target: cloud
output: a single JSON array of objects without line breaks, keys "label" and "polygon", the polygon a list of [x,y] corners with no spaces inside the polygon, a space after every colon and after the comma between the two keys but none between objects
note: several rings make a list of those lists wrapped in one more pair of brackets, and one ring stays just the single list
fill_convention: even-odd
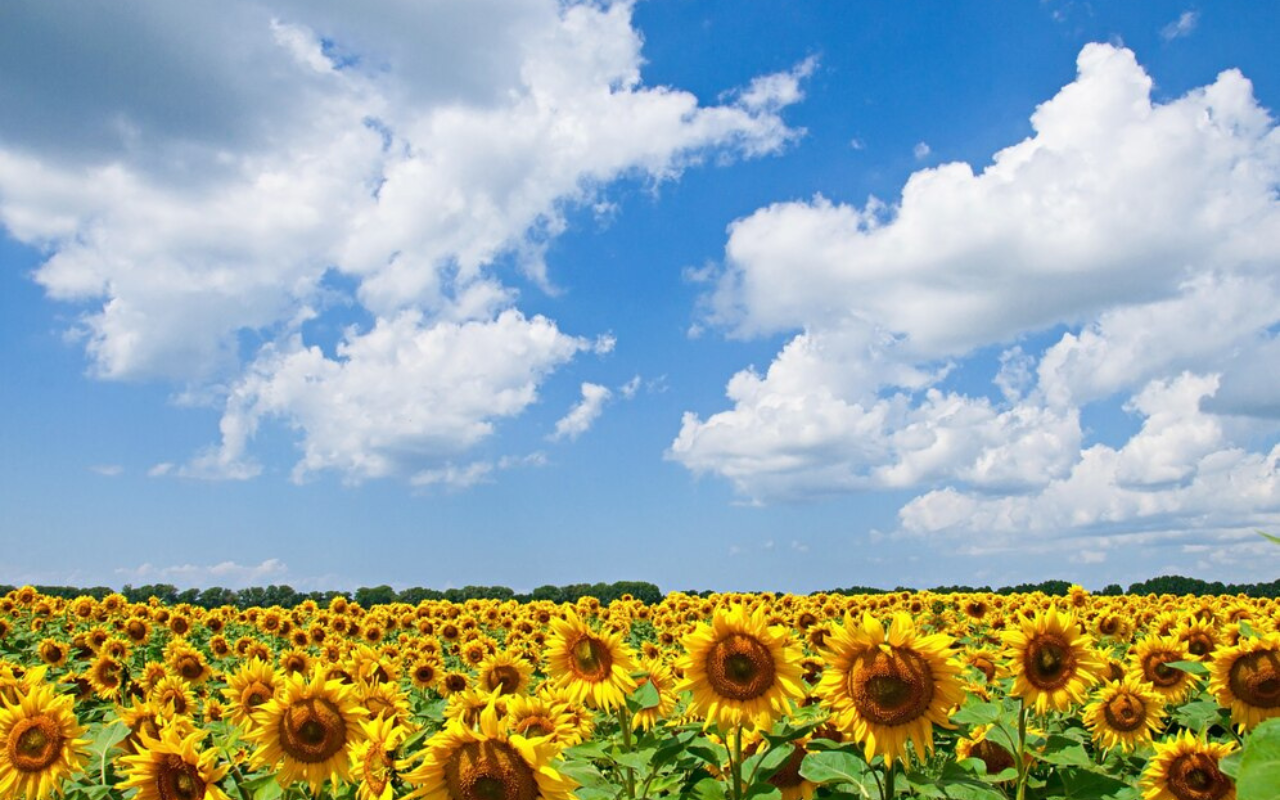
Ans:
[{"label": "cloud", "polygon": [[557,421],[552,439],[557,440],[567,439],[573,440],[590,428],[602,413],[604,404],[612,398],[613,394],[606,386],[585,382],[581,386],[582,399],[563,417]]},{"label": "cloud", "polygon": [[913,146],[913,154],[916,160],[924,160],[930,155],[932,151],[929,145],[922,141]]},{"label": "cloud", "polygon": [[99,475],[106,477],[117,477],[123,474],[124,470],[123,466],[116,464],[99,464],[99,465],[90,465],[89,470]]},{"label": "cloud", "polygon": [[[1065,530],[1130,531],[1180,524],[1227,534],[1274,519],[1277,475],[1275,452],[1280,386],[1271,374],[1280,320],[1280,204],[1280,133],[1240,72],[1225,70],[1214,82],[1163,104],[1151,101],[1151,80],[1128,49],[1093,43],[1079,53],[1077,78],[1035,110],[1032,136],[1000,151],[980,173],[964,162],[943,164],[913,173],[893,206],[872,197],[862,208],[816,198],[767,206],[731,224],[722,270],[704,299],[702,324],[738,338],[790,337],[765,370],[742,369],[726,385],[729,408],[705,416],[687,412],[667,455],[696,473],[721,476],[752,502],[779,501],[890,488],[920,492],[899,514],[903,532],[1008,531],[1008,543],[1050,539]],[[1143,422],[1141,431],[1121,447],[1088,446],[1080,415],[1093,403],[1117,400]]]},{"label": "cloud", "polygon": [[1197,27],[1199,19],[1199,12],[1189,10],[1181,13],[1178,19],[1161,28],[1160,35],[1163,40],[1169,41],[1190,36]]},{"label": "cloud", "polygon": [[113,572],[125,582],[136,584],[170,583],[181,588],[221,586],[225,588],[234,589],[280,583],[290,574],[288,566],[277,558],[268,558],[255,565],[243,565],[229,560],[210,565],[187,564],[163,566],[146,563],[134,568],[117,568]]},{"label": "cloud", "polygon": [[[524,320],[507,274],[514,268],[548,292],[557,291],[544,255],[573,210],[608,207],[607,187],[618,180],[670,181],[700,163],[775,154],[800,136],[778,114],[803,96],[802,82],[817,62],[757,78],[718,105],[700,105],[691,92],[641,83],[641,35],[631,24],[632,3],[481,0],[460,5],[379,3],[356,10],[343,4],[237,0],[186,16],[157,1],[136,3],[116,18],[56,1],[19,8],[0,34],[0,197],[0,222],[9,234],[49,254],[34,276],[50,297],[80,310],[76,329],[96,378],[169,381],[224,403],[221,442],[174,471],[194,477],[249,477],[260,472],[246,448],[261,420],[270,417],[296,427],[304,457],[296,474],[333,469],[349,480],[438,468],[490,433],[494,418],[519,415],[549,376],[581,349],[551,321]],[[441,401],[452,386],[421,371],[408,381],[427,396],[423,409],[444,408],[458,432],[437,431],[412,407],[381,358],[412,352],[434,337],[481,337],[487,329],[535,359],[519,381],[506,383],[512,364],[503,350],[493,374],[481,369],[463,396],[498,395],[498,403]],[[359,320],[333,343],[313,338],[314,323],[337,307]],[[360,418],[353,397],[391,416],[384,421]],[[335,426],[355,422],[349,436]]]}]

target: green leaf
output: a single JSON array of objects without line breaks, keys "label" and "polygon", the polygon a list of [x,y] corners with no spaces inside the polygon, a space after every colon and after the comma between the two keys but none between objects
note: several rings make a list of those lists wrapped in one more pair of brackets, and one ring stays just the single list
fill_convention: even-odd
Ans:
[{"label": "green leaf", "polygon": [[674,760],[678,756],[684,753],[692,741],[697,737],[697,733],[692,731],[684,731],[671,738],[666,739],[653,753],[653,766],[655,770],[660,767]]},{"label": "green leaf", "polygon": [[658,707],[660,700],[660,696],[656,687],[650,682],[646,681],[627,697],[627,706],[633,712]]},{"label": "green leaf", "polygon": [[973,726],[991,724],[995,723],[1000,717],[1003,711],[1002,707],[999,703],[978,701],[967,704],[951,716],[951,721],[956,724]]},{"label": "green leaf", "polygon": [[573,779],[582,787],[595,788],[611,788],[610,784],[594,765],[586,761],[563,761],[558,767],[558,771]]},{"label": "green leaf", "polygon": [[726,785],[721,781],[711,778],[704,778],[696,783],[693,788],[693,795],[701,800],[723,800],[726,796]]},{"label": "green leaf", "polygon": [[1163,662],[1165,666],[1177,669],[1195,675],[1209,675],[1209,670],[1203,663],[1196,661],[1172,661],[1170,662]]},{"label": "green leaf", "polygon": [[1243,750],[1237,782],[1237,800],[1277,800],[1280,796],[1280,718],[1273,718],[1263,722],[1248,735]]},{"label": "green leaf", "polygon": [[771,747],[745,760],[743,773],[744,777],[753,775],[756,782],[765,781],[775,773],[784,765],[796,748],[788,743],[782,743]]},{"label": "green leaf", "polygon": [[1127,781],[1100,773],[1068,768],[1053,771],[1046,789],[1046,794],[1063,796],[1066,800],[1111,800],[1131,785]]},{"label": "green leaf", "polygon": [[1049,736],[1042,752],[1038,754],[1039,758],[1048,763],[1060,766],[1072,766],[1090,769],[1094,767],[1094,763],[1082,745],[1066,737],[1055,734]]},{"label": "green leaf", "polygon": [[851,783],[864,793],[869,794],[868,786],[874,783],[874,778],[870,772],[870,768],[864,760],[850,753],[839,751],[827,751],[823,752],[812,752],[806,755],[800,766],[800,773],[802,777],[819,784]]},{"label": "green leaf", "polygon": [[1261,536],[1273,542],[1273,543],[1280,544],[1280,537],[1275,536],[1267,533],[1260,530],[1254,530]]},{"label": "green leaf", "polygon": [[629,768],[639,772],[648,773],[651,762],[652,750],[648,751],[624,752],[615,753],[611,759],[620,766]]},{"label": "green leaf", "polygon": [[751,786],[744,796],[744,800],[781,800],[782,794],[779,788],[766,783],[756,783]]},{"label": "green leaf", "polygon": [[1174,720],[1187,728],[1197,732],[1203,732],[1212,726],[1223,721],[1223,711],[1215,701],[1207,699],[1199,699],[1185,703],[1174,710],[1172,715]]}]

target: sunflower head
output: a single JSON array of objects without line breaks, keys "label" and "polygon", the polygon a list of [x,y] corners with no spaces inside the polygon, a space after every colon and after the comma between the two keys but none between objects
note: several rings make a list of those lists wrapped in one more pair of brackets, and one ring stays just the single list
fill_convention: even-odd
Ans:
[{"label": "sunflower head", "polygon": [[122,789],[136,788],[135,800],[229,800],[217,784],[230,768],[230,764],[218,765],[218,751],[215,747],[202,751],[198,745],[206,736],[205,731],[193,730],[188,732],[176,727],[170,727],[161,732],[157,739],[142,733],[140,740],[141,748],[133,754],[122,756],[120,760],[124,766],[125,779],[120,785]]},{"label": "sunflower head", "polygon": [[710,623],[700,623],[682,639],[686,654],[675,665],[684,676],[675,691],[692,691],[688,712],[705,719],[707,726],[718,725],[726,730],[741,725],[768,729],[777,718],[790,713],[792,704],[804,696],[802,653],[782,626],[768,626],[762,606],[749,614],[741,604],[716,610]]},{"label": "sunflower head", "polygon": [[593,630],[571,610],[564,619],[552,619],[550,623],[553,633],[547,642],[548,676],[558,685],[568,690],[576,702],[584,702],[593,707],[611,710],[622,705],[626,696],[637,687],[631,674],[637,670],[633,653],[617,633]]},{"label": "sunflower head", "polygon": [[822,703],[831,711],[833,724],[863,745],[867,760],[881,753],[889,763],[906,757],[906,743],[911,742],[919,755],[932,750],[932,725],[949,726],[950,711],[962,703],[964,696],[960,665],[951,656],[951,638],[943,634],[918,634],[910,616],[902,612],[894,617],[888,630],[876,618],[865,612],[860,625],[850,617],[831,635],[826,669],[817,690]]},{"label": "sunflower head", "polygon": [[1083,632],[1074,615],[1051,608],[1024,620],[1018,628],[1003,632],[1003,638],[1010,671],[1014,677],[1013,694],[1032,704],[1039,715],[1051,710],[1064,711],[1085,699],[1086,691],[1106,673],[1106,663],[1094,649],[1092,637]]},{"label": "sunflower head", "polygon": [[43,800],[53,793],[61,794],[62,784],[86,762],[88,741],[80,738],[87,729],[76,720],[71,695],[58,695],[53,686],[42,681],[15,689],[16,702],[0,701],[0,797]]},{"label": "sunflower head", "polygon": [[1231,753],[1235,745],[1213,743],[1197,738],[1187,730],[1178,735],[1155,745],[1156,753],[1149,761],[1141,779],[1144,800],[1235,800],[1236,792],[1234,782],[1222,772],[1219,766],[1221,758]]},{"label": "sunflower head", "polygon": [[1220,706],[1231,709],[1232,721],[1241,731],[1251,730],[1266,719],[1280,716],[1280,633],[1270,633],[1260,637],[1241,638],[1236,645],[1218,649],[1210,666],[1210,687]]},{"label": "sunflower head", "polygon": [[1092,733],[1094,740],[1107,749],[1118,747],[1129,753],[1142,744],[1151,742],[1153,733],[1161,728],[1165,714],[1163,698],[1132,674],[1121,680],[1109,683],[1100,690],[1094,701],[1085,707],[1083,721]]}]

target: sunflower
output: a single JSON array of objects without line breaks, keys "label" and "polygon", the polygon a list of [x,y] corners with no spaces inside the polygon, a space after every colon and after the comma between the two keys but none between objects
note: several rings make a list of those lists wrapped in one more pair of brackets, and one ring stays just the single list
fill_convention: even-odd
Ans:
[{"label": "sunflower", "polygon": [[675,692],[692,691],[687,712],[705,720],[705,726],[718,725],[727,730],[742,726],[768,729],[776,719],[790,713],[792,701],[798,702],[804,695],[800,648],[794,644],[786,628],[766,625],[764,606],[757,607],[749,616],[744,606],[736,605],[726,609],[716,609],[710,624],[700,623],[681,640],[686,654],[675,663],[683,676]]},{"label": "sunflower", "polygon": [[471,729],[454,720],[429,740],[421,763],[401,777],[415,787],[404,799],[447,800],[571,800],[577,783],[558,772],[550,763],[559,751],[558,746],[544,738],[529,739],[519,734],[510,734],[504,730],[494,707],[491,703],[480,716],[478,729]]},{"label": "sunflower", "polygon": [[1208,742],[1197,738],[1189,731],[1184,731],[1175,737],[1155,745],[1156,753],[1149,761],[1141,777],[1144,800],[1235,800],[1236,792],[1234,782],[1219,769],[1220,760],[1234,750],[1234,745]]},{"label": "sunflower", "polygon": [[50,638],[45,638],[38,644],[38,654],[41,660],[50,667],[60,667],[65,665],[71,650],[66,643]]},{"label": "sunflower", "polygon": [[502,695],[523,694],[527,693],[532,678],[533,666],[524,659],[505,651],[500,651],[486,657],[479,665],[478,674],[478,683],[486,690]]},{"label": "sunflower", "polygon": [[1165,715],[1163,698],[1135,676],[1131,675],[1117,681],[1110,682],[1101,689],[1094,701],[1086,706],[1083,713],[1083,722],[1092,733],[1094,741],[1106,749],[1120,747],[1127,753],[1133,752],[1140,744],[1152,742],[1152,734],[1160,729]]},{"label": "sunflower", "polygon": [[529,738],[544,737],[561,746],[576,744],[581,738],[577,733],[574,718],[568,713],[566,704],[555,700],[553,695],[546,692],[533,695],[517,695],[506,698],[507,710],[505,721],[510,731]]},{"label": "sunflower", "polygon": [[608,710],[622,706],[626,695],[637,687],[631,675],[636,669],[634,656],[619,634],[593,631],[571,611],[562,619],[553,619],[549,622],[553,632],[547,643],[548,678],[568,691],[573,701]]},{"label": "sunflower", "polygon": [[260,705],[253,716],[255,725],[245,737],[259,745],[252,757],[255,767],[277,770],[277,782],[284,788],[300,778],[308,783],[315,795],[326,780],[344,780],[349,776],[351,748],[364,737],[358,722],[367,716],[367,710],[355,704],[351,688],[335,680],[326,680],[322,668],[316,667],[309,679],[297,674],[286,676],[276,696]]},{"label": "sunflower", "polygon": [[358,800],[391,800],[397,775],[403,766],[403,762],[396,758],[397,750],[411,732],[392,717],[378,717],[360,722],[365,738],[352,749],[352,779],[357,785],[356,796]]},{"label": "sunflower", "polygon": [[1280,716],[1280,633],[1271,633],[1258,638],[1241,638],[1238,644],[1216,650],[1213,661],[1209,663],[1210,687],[1220,706],[1230,709],[1233,723],[1242,731],[1251,730],[1265,719]]},{"label": "sunflower", "polygon": [[1192,673],[1167,665],[1172,662],[1193,660],[1187,649],[1187,644],[1172,635],[1147,637],[1134,644],[1129,651],[1130,670],[1153,689],[1169,705],[1178,705],[1185,701],[1195,689],[1197,681]]},{"label": "sunflower", "polygon": [[377,717],[390,717],[408,724],[411,714],[409,699],[399,684],[357,681],[354,686],[358,703],[367,710],[370,719]]},{"label": "sunflower", "polygon": [[120,747],[127,753],[136,753],[142,746],[141,737],[144,733],[152,738],[159,737],[160,728],[163,723],[157,710],[147,702],[141,702],[135,697],[129,707],[116,706],[116,724],[121,724],[129,729],[129,734],[120,743]]},{"label": "sunflower", "polygon": [[86,727],[78,723],[73,710],[74,700],[71,695],[58,695],[53,686],[43,683],[43,667],[37,676],[38,682],[33,682],[17,692],[16,702],[0,700],[0,797],[43,800],[53,794],[61,795],[63,782],[82,767],[87,759],[88,740],[79,738],[85,733]]},{"label": "sunflower", "polygon": [[828,666],[816,690],[823,704],[831,710],[833,723],[863,745],[867,761],[877,753],[883,754],[887,763],[906,758],[906,743],[910,740],[918,755],[933,751],[932,725],[949,726],[949,712],[964,701],[961,667],[949,654],[952,638],[944,634],[918,634],[909,615],[900,611],[892,620],[889,630],[867,612],[859,626],[850,617],[829,636]]},{"label": "sunflower", "polygon": [[1032,704],[1037,714],[1045,714],[1049,709],[1064,711],[1074,703],[1083,702],[1088,688],[1097,682],[1107,670],[1106,662],[1094,651],[1092,637],[1082,631],[1073,614],[1060,612],[1053,607],[1021,622],[1018,628],[1005,631],[1002,635],[1014,681],[1012,694]]},{"label": "sunflower", "polygon": [[127,680],[127,671],[124,663],[105,654],[102,654],[95,658],[88,670],[87,677],[94,691],[99,698],[106,700],[115,700],[119,698]]},{"label": "sunflower", "polygon": [[228,702],[228,716],[231,721],[247,729],[253,726],[253,715],[259,706],[274,697],[280,680],[270,664],[258,659],[250,659],[226,679],[228,686],[221,691]]},{"label": "sunflower", "polygon": [[440,668],[439,663],[435,658],[419,657],[410,664],[409,674],[412,685],[416,688],[424,690],[434,688],[440,678]]},{"label": "sunflower", "polygon": [[161,679],[149,693],[148,699],[164,716],[187,716],[193,714],[195,707],[195,698],[187,683],[177,676],[170,675]]},{"label": "sunflower", "polygon": [[229,770],[229,765],[217,766],[218,751],[215,747],[201,752],[199,745],[206,735],[202,730],[184,734],[175,728],[167,728],[157,739],[142,733],[140,737],[141,749],[134,754],[121,756],[120,760],[124,765],[125,780],[118,786],[122,789],[137,788],[134,800],[229,800],[217,784]]}]

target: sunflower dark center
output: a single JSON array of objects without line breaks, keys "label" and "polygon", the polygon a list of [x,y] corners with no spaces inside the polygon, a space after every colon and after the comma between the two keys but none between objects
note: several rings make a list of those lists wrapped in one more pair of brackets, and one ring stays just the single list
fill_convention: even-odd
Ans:
[{"label": "sunflower dark center", "polygon": [[42,772],[60,757],[64,738],[56,721],[42,714],[37,716],[23,719],[16,724],[11,731],[8,740],[7,754],[13,767],[23,772]]},{"label": "sunflower dark center", "polygon": [[1196,752],[1178,757],[1169,767],[1167,781],[1168,790],[1179,800],[1218,800],[1228,794],[1232,788],[1232,782],[1219,770],[1216,760],[1204,753]]},{"label": "sunflower dark center", "polygon": [[196,767],[175,754],[168,754],[161,763],[156,785],[161,800],[199,800],[205,796],[205,784]]},{"label": "sunflower dark center", "polygon": [[496,667],[490,671],[487,681],[490,689],[497,690],[500,695],[513,694],[519,689],[521,674],[515,667],[503,664]]},{"label": "sunflower dark center", "polygon": [[1198,656],[1203,656],[1208,654],[1214,650],[1215,644],[1213,640],[1206,635],[1201,633],[1193,633],[1186,640],[1188,651],[1192,654]]},{"label": "sunflower dark center", "polygon": [[584,635],[577,640],[571,649],[571,656],[576,676],[581,679],[591,682],[598,682],[607,679],[611,672],[613,659],[606,644],[602,641],[591,636]]},{"label": "sunflower dark center", "polygon": [[1266,650],[1247,654],[1237,658],[1231,666],[1228,675],[1228,685],[1235,696],[1248,705],[1261,708],[1280,708],[1280,652],[1273,650]]},{"label": "sunflower dark center", "polygon": [[340,752],[346,744],[347,734],[346,724],[337,708],[326,698],[309,698],[294,702],[285,712],[281,718],[278,731],[282,750],[293,759],[309,764],[323,762]]},{"label": "sunflower dark center", "polygon": [[521,719],[513,724],[513,730],[522,735],[532,737],[553,735],[556,727],[552,721],[542,716],[530,716]]},{"label": "sunflower dark center", "polygon": [[878,649],[856,662],[848,677],[849,691],[855,706],[862,717],[875,724],[893,726],[910,723],[926,713],[933,698],[934,688],[932,672],[926,660],[914,651],[902,648],[894,648],[887,652]]},{"label": "sunflower dark center", "polygon": [[465,743],[451,755],[444,767],[445,781],[449,797],[455,800],[534,800],[539,794],[533,770],[508,743],[494,740]]},{"label": "sunflower dark center", "polygon": [[1024,661],[1026,680],[1036,688],[1043,691],[1050,691],[1062,688],[1076,675],[1076,658],[1068,642],[1059,635],[1052,633],[1045,633],[1034,638],[1028,645]]},{"label": "sunflower dark center", "polygon": [[272,690],[260,682],[256,681],[247,686],[242,695],[242,704],[247,708],[255,708],[270,699],[273,694]]},{"label": "sunflower dark center", "polygon": [[971,757],[979,758],[984,762],[988,775],[995,775],[1015,766],[1012,754],[1004,747],[990,740],[984,739],[972,747],[970,753]]},{"label": "sunflower dark center", "polygon": [[1172,654],[1162,653],[1154,653],[1147,657],[1144,663],[1144,677],[1154,685],[1162,687],[1170,687],[1175,686],[1183,680],[1185,673],[1180,670],[1168,666],[1166,662],[1177,659]]},{"label": "sunflower dark center", "polygon": [[1106,702],[1103,708],[1104,716],[1110,729],[1122,732],[1128,732],[1140,729],[1146,721],[1146,710],[1145,705],[1140,698],[1130,694],[1121,693]]},{"label": "sunflower dark center", "polygon": [[771,651],[757,637],[743,633],[731,633],[715,642],[708,652],[705,663],[708,682],[714,692],[722,697],[737,701],[747,701],[763,696],[775,683],[776,669]]}]

